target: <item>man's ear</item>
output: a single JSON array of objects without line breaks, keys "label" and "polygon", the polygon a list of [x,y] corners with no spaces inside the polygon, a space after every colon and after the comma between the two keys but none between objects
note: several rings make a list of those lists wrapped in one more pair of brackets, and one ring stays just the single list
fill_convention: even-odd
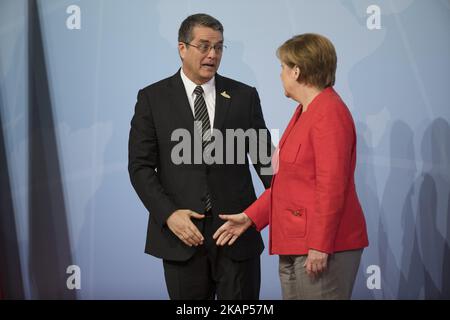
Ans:
[{"label": "man's ear", "polygon": [[178,48],[179,54],[181,59],[183,60],[185,55],[185,51],[187,50],[187,47],[185,43],[181,42],[178,43]]}]

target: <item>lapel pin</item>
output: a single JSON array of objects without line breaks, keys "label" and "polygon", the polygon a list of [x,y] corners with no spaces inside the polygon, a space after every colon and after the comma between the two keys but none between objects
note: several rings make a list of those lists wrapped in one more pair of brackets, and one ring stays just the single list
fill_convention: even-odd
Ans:
[{"label": "lapel pin", "polygon": [[228,95],[226,91],[223,91],[221,94],[222,96],[228,99],[232,98],[229,96],[231,95]]}]

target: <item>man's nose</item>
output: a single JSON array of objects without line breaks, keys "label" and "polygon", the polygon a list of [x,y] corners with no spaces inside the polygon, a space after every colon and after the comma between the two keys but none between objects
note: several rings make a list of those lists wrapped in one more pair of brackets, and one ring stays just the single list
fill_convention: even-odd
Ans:
[{"label": "man's nose", "polygon": [[207,57],[211,58],[215,58],[217,55],[217,53],[215,47],[210,47],[209,50]]}]

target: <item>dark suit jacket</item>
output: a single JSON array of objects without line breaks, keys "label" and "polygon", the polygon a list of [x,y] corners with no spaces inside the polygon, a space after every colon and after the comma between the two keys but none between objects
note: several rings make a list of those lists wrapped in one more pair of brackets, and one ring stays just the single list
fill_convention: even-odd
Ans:
[{"label": "dark suit jacket", "polygon": [[[223,146],[224,164],[194,164],[193,158],[191,163],[174,164],[171,159],[172,148],[181,142],[170,140],[174,130],[182,128],[189,131],[191,137],[198,133],[194,127],[194,119],[179,70],[175,75],[151,85],[139,91],[129,137],[129,172],[132,184],[141,200],[150,213],[147,232],[146,253],[168,260],[185,261],[195,253],[196,248],[187,246],[173,234],[166,224],[167,219],[176,209],[189,209],[203,214],[205,206],[204,198],[207,188],[211,196],[214,227],[218,227],[224,222],[218,217],[218,213],[240,213],[256,199],[247,156],[244,164],[226,164],[227,154],[232,151],[225,148],[227,142],[225,130],[242,128],[244,131],[251,128],[267,130],[262,113],[259,98],[256,89],[239,82],[217,75],[215,80],[216,94],[215,117],[213,127],[221,131],[224,137]],[[223,248],[228,256],[237,260],[243,260],[260,255],[264,247],[260,234],[253,228],[249,228],[232,246]],[[265,187],[270,187],[271,175],[260,175],[260,161],[252,161]],[[249,143],[266,143],[268,150],[273,151],[270,135],[267,141],[247,141],[245,148],[249,151]],[[199,229],[203,230],[204,220],[191,219]],[[237,157],[235,147],[234,161]],[[194,137],[191,142],[193,151]]]}]

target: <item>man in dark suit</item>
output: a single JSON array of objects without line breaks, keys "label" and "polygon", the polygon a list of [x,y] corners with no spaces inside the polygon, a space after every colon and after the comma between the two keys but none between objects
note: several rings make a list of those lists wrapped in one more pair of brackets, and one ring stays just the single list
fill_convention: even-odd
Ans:
[{"label": "man in dark suit", "polygon": [[[222,248],[217,246],[212,238],[213,234],[224,222],[217,216],[222,213],[240,213],[256,199],[251,177],[247,155],[255,144],[258,149],[252,162],[265,187],[269,187],[271,178],[269,161],[261,161],[265,150],[268,160],[273,149],[269,133],[264,122],[259,99],[256,89],[239,82],[223,77],[216,73],[221,60],[223,49],[223,27],[219,21],[207,14],[196,14],[186,18],[180,26],[178,48],[182,63],[181,69],[174,75],[151,85],[139,91],[129,138],[129,171],[132,184],[141,200],[150,213],[145,252],[163,260],[165,279],[170,299],[233,299],[258,299],[260,287],[260,256],[264,247],[260,234],[252,227],[231,246]],[[251,132],[255,135],[249,134],[243,145],[235,142],[242,142],[242,132]],[[177,139],[177,132],[188,133],[183,142]],[[178,152],[181,143],[188,147]],[[196,153],[200,148],[200,160]]]}]

